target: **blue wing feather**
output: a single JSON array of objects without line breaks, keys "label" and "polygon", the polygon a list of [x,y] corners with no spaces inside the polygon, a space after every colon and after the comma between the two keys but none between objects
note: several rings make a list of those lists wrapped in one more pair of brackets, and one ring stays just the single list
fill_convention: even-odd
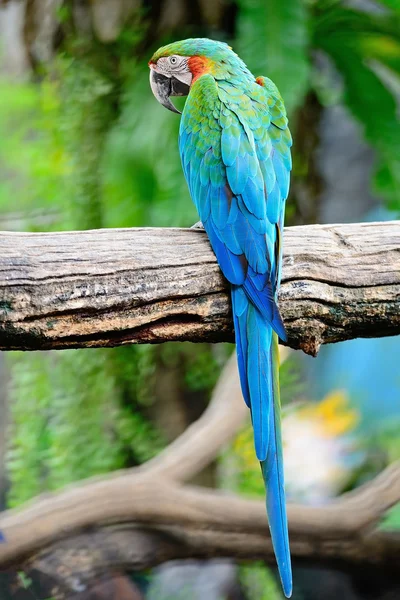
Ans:
[{"label": "blue wing feather", "polygon": [[238,155],[235,161],[232,166],[227,166],[226,170],[228,182],[233,194],[240,195],[243,191],[247,183],[248,178],[249,158],[247,154],[243,155]]},{"label": "blue wing feather", "polygon": [[241,260],[240,256],[236,255],[230,251],[226,244],[221,241],[216,233],[216,228],[211,217],[202,222],[203,224],[213,249],[216,255],[219,264],[226,278],[233,284],[240,285],[245,281],[246,275],[246,269],[244,264]]}]

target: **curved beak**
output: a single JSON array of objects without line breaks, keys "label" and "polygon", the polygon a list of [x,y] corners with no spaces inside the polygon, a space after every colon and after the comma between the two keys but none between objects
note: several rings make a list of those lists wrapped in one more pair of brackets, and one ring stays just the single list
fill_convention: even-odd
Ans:
[{"label": "curved beak", "polygon": [[150,69],[150,85],[153,93],[158,102],[168,109],[178,114],[182,114],[173,104],[170,99],[170,96],[184,96],[188,95],[190,87],[187,83],[181,81],[172,76],[169,77],[159,73],[152,68]]}]

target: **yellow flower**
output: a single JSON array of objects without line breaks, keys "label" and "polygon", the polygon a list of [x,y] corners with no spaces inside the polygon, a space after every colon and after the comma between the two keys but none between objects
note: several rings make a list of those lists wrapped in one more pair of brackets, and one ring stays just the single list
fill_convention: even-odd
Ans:
[{"label": "yellow flower", "polygon": [[354,429],[359,420],[359,416],[356,410],[352,409],[349,405],[349,398],[344,390],[334,390],[327,395],[323,400],[315,404],[308,403],[299,410],[299,417],[301,418],[317,420],[319,423],[324,433],[328,437],[337,437],[348,433]]}]

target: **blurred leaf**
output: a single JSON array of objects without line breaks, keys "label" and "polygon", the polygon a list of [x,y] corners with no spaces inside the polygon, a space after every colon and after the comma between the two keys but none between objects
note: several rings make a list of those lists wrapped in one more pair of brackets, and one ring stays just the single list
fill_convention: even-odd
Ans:
[{"label": "blurred leaf", "polygon": [[307,7],[304,0],[270,0],[264,3],[257,0],[238,0],[240,9],[237,26],[238,30],[237,50],[256,76],[262,75],[267,76],[277,85],[286,105],[287,111],[291,112],[302,103],[307,87],[309,72],[308,45],[309,44]]},{"label": "blurred leaf", "polygon": [[393,76],[399,76],[400,72],[400,34],[396,40],[396,38],[382,33],[370,33],[366,36],[361,37],[359,42],[361,51],[366,60],[375,60],[389,67],[393,72]]},{"label": "blurred leaf", "polygon": [[185,382],[189,390],[193,391],[208,390],[212,390],[217,382],[221,366],[214,357],[211,344],[197,344],[194,346],[191,344],[186,344],[183,346],[185,353],[186,360],[185,369]]},{"label": "blurred leaf", "polygon": [[398,460],[400,460],[400,438],[399,434],[400,426],[400,415],[396,418],[385,419],[377,432],[372,432],[368,435],[368,439],[364,442],[372,448],[376,448],[382,451],[386,456],[386,463],[389,464]]},{"label": "blurred leaf", "polygon": [[8,142],[0,145],[0,166],[2,174],[0,185],[0,212],[11,211],[30,212],[38,208],[49,210],[57,200],[62,212],[68,201],[65,187],[59,182],[70,174],[70,157],[62,143],[58,123],[60,102],[57,84],[51,83],[38,86],[31,83],[19,83],[1,82],[0,107],[0,137]]},{"label": "blurred leaf", "polygon": [[383,530],[400,530],[400,502],[387,511],[380,523],[379,528]]},{"label": "blurred leaf", "polygon": [[149,89],[147,65],[132,65],[129,79],[125,83],[122,94],[122,109],[119,119],[109,132],[102,167],[104,190],[107,201],[104,205],[104,219],[108,226],[189,226],[198,220],[194,205],[191,201],[181,166],[178,148],[178,139],[179,119],[156,102]]},{"label": "blurred leaf", "polygon": [[244,565],[239,568],[239,579],[244,588],[247,597],[252,600],[283,600],[284,597],[280,589],[279,584],[266,564],[258,560],[250,565]]},{"label": "blurred leaf", "polygon": [[18,573],[18,577],[23,588],[25,589],[29,589],[29,588],[32,584],[32,579],[27,576],[24,571],[19,571]]},{"label": "blurred leaf", "polygon": [[[12,375],[11,399],[12,427],[11,445],[7,455],[7,464],[11,485],[9,502],[13,507],[47,489],[55,489],[88,476],[104,473],[126,466],[129,457],[133,456],[138,463],[147,460],[163,448],[163,440],[159,433],[141,414],[136,404],[134,389],[122,387],[125,381],[121,376],[122,367],[116,368],[117,350],[92,349],[47,353],[15,353],[10,356]],[[148,377],[148,369],[143,369],[142,375],[137,365],[136,347],[129,353],[132,363],[124,361],[124,370],[134,371],[137,378],[135,383],[143,394],[142,377]],[[123,404],[123,393],[126,388],[131,395],[130,407]],[[142,356],[146,348],[141,349]]]},{"label": "blurred leaf", "polygon": [[281,405],[284,406],[289,403],[293,403],[294,399],[305,393],[306,385],[301,373],[299,357],[296,353],[291,353],[287,359],[280,365],[280,383]]},{"label": "blurred leaf", "polygon": [[399,0],[376,0],[378,4],[380,4],[387,8],[400,13],[400,4]]},{"label": "blurred leaf", "polygon": [[343,79],[344,87],[344,100],[354,115],[363,125],[365,137],[377,151],[379,162],[377,177],[375,181],[379,192],[388,200],[390,208],[400,208],[400,123],[396,101],[390,89],[376,72],[372,60],[381,61],[397,69],[400,63],[400,28],[393,27],[392,17],[367,14],[344,8],[336,3],[328,10],[323,8],[323,1],[319,15],[314,22],[314,44],[323,50],[331,57]]}]

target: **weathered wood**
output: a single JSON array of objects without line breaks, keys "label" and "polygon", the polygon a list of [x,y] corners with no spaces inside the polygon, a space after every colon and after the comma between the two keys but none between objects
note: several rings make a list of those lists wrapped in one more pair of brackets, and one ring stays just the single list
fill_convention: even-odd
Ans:
[{"label": "weathered wood", "polygon": [[[4,232],[0,234],[0,348],[29,350],[121,345],[129,343],[162,342],[167,340],[222,341],[233,340],[228,286],[221,274],[204,232],[193,230],[151,228],[55,233],[16,233]],[[400,330],[400,222],[296,227],[285,229],[285,247],[280,305],[289,336],[289,345],[315,355],[321,344],[359,337],[374,337],[398,334]]]}]

